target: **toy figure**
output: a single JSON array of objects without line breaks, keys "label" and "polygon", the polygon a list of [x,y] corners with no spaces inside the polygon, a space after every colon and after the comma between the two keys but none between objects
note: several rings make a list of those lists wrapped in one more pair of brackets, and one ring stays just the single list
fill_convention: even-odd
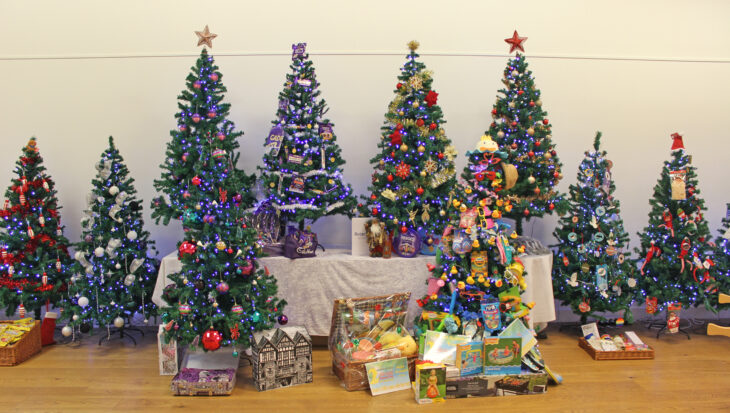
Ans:
[{"label": "toy figure", "polygon": [[439,391],[437,386],[438,382],[438,379],[436,375],[436,370],[432,369],[430,374],[428,378],[427,377],[428,385],[426,395],[429,398],[437,398],[440,396]]},{"label": "toy figure", "polygon": [[387,241],[387,231],[385,227],[377,218],[373,218],[365,223],[365,227],[367,240],[371,257],[379,257],[383,256],[384,245]]}]

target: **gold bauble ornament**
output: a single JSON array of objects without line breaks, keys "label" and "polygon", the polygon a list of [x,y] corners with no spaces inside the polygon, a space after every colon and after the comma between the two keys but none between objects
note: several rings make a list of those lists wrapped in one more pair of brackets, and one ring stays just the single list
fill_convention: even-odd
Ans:
[{"label": "gold bauble ornament", "polygon": [[224,241],[218,241],[215,245],[217,249],[222,251],[223,250],[226,248],[226,245]]},{"label": "gold bauble ornament", "polygon": [[536,180],[534,176],[530,175],[527,180],[530,184],[534,184]]},{"label": "gold bauble ornament", "polygon": [[425,170],[421,170],[423,171],[419,171],[421,172],[419,173],[421,177],[425,177],[427,173],[426,172]]},{"label": "gold bauble ornament", "polygon": [[414,101],[412,104],[413,109],[414,108],[418,108],[420,104],[418,101]]},{"label": "gold bauble ornament", "polygon": [[333,179],[329,179],[328,182],[328,184],[332,185],[333,183],[334,185],[334,181]]},{"label": "gold bauble ornament", "polygon": [[274,182],[272,182],[268,185],[272,188],[274,188],[276,186]]},{"label": "gold bauble ornament", "polygon": [[295,154],[297,152],[296,148],[292,148],[291,152]]},{"label": "gold bauble ornament", "polygon": [[335,160],[335,157],[331,157],[330,160],[331,162],[335,162],[336,158]]},{"label": "gold bauble ornament", "polygon": [[546,152],[544,155],[544,156],[546,159],[550,159],[552,156],[550,152]]},{"label": "gold bauble ornament", "polygon": [[398,224],[399,222],[400,221],[396,218],[393,218],[393,222],[394,224]]},{"label": "gold bauble ornament", "polygon": [[409,148],[408,147],[406,144],[401,144],[400,149],[403,153],[404,152],[408,151]]},{"label": "gold bauble ornament", "polygon": [[404,111],[399,111],[398,114],[400,116],[404,116],[405,112],[404,114]]},{"label": "gold bauble ornament", "polygon": [[500,139],[504,138],[505,135],[503,131],[498,131],[497,133],[497,137]]},{"label": "gold bauble ornament", "polygon": [[196,210],[201,210],[202,207],[201,204],[196,204],[195,207]]},{"label": "gold bauble ornament", "polygon": [[536,131],[532,128],[528,128],[527,130],[527,134],[531,136],[533,136],[535,132]]},{"label": "gold bauble ornament", "polygon": [[385,163],[384,160],[381,159],[379,162],[380,167],[381,166],[384,166]]},{"label": "gold bauble ornament", "polygon": [[417,149],[419,153],[424,153],[426,149],[423,145],[419,145]]},{"label": "gold bauble ornament", "polygon": [[539,98],[536,102],[535,100],[536,105],[538,106],[542,106],[542,102]]},{"label": "gold bauble ornament", "polygon": [[446,211],[444,210],[440,210],[439,213],[440,216],[444,216],[446,215]]},{"label": "gold bauble ornament", "polygon": [[312,127],[312,125],[311,124],[307,124],[307,129],[311,129]]}]

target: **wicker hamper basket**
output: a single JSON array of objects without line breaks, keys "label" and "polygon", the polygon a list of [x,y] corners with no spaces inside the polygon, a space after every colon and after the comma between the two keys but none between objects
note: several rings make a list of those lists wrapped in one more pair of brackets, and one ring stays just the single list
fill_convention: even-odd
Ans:
[{"label": "wicker hamper basket", "polygon": [[[41,330],[39,321],[36,321],[30,331],[25,334],[18,342],[8,346],[0,348],[0,366],[12,366],[17,365],[28,359],[41,351]],[[0,323],[12,323],[12,321],[0,321]]]},{"label": "wicker hamper basket", "polygon": [[[403,321],[407,315],[407,310],[411,292],[393,294],[385,296],[339,299],[334,300],[334,305],[329,340],[329,346],[332,358],[332,371],[341,379],[347,391],[365,390],[369,387],[365,364],[375,360],[356,361],[351,359],[337,349],[336,343],[346,334],[342,320],[344,314],[357,309],[358,311],[374,313],[391,310],[404,312]],[[418,356],[415,354],[408,357],[409,372],[412,380],[415,372],[415,362]]]},{"label": "wicker hamper basket", "polygon": [[598,351],[591,346],[583,337],[579,337],[579,347],[583,348],[594,360],[639,360],[654,359],[655,355],[654,349],[650,345],[648,350],[626,351]]}]

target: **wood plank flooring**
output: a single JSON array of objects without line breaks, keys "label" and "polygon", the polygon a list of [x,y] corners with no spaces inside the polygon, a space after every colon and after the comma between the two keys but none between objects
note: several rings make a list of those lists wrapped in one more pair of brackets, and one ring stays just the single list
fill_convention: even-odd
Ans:
[{"label": "wood plank flooring", "polygon": [[59,345],[47,347],[38,355],[17,367],[0,367],[0,411],[5,412],[154,412],[179,411],[212,412],[358,412],[401,413],[413,411],[498,412],[590,411],[595,412],[620,411],[730,411],[730,338],[693,334],[691,341],[680,335],[664,336],[657,341],[650,332],[635,325],[634,330],[656,350],[656,359],[647,361],[593,361],[577,344],[576,337],[550,328],[549,339],[540,341],[540,348],[549,365],[564,377],[564,384],[550,387],[545,395],[448,400],[438,405],[416,405],[411,390],[373,397],[366,391],[346,392],[330,372],[330,358],[326,348],[316,348],[314,352],[314,384],[259,393],[252,386],[250,366],[240,367],[234,395],[224,397],[173,397],[169,390],[170,376],[159,376],[155,332],[151,329],[135,348],[129,341],[97,346],[98,338],[88,338],[78,347]]}]

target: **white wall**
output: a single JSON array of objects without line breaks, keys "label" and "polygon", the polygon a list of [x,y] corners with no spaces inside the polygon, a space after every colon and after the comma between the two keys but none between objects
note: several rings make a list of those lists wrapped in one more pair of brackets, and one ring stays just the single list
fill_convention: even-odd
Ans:
[{"label": "white wall", "polygon": [[[447,120],[446,131],[461,153],[469,150],[491,121],[489,116],[507,59],[505,39],[516,29],[529,39],[524,46],[549,116],[566,177],[559,187],[564,191],[575,178],[576,169],[596,130],[604,131],[605,147],[614,161],[617,190],[628,230],[633,234],[644,226],[649,208],[648,200],[663,163],[670,156],[670,133],[680,130],[697,167],[711,226],[714,232],[730,198],[727,182],[729,144],[728,121],[730,85],[730,2],[722,1],[528,1],[514,2],[477,0],[454,2],[423,0],[415,2],[281,1],[258,2],[232,1],[0,1],[0,77],[3,83],[0,99],[0,187],[8,186],[16,159],[29,136],[36,135],[48,169],[58,183],[68,237],[78,240],[80,211],[108,135],[114,135],[148,209],[171,128],[175,127],[176,97],[185,85],[185,78],[198,53],[193,32],[208,24],[217,35],[213,51],[229,92],[226,100],[232,103],[232,119],[244,133],[241,166],[250,172],[260,163],[262,148],[290,60],[290,44],[307,41],[346,162],[345,175],[358,193],[364,193],[370,177],[368,160],[375,154],[380,126],[410,39],[419,39],[423,60],[435,73],[434,85]],[[348,245],[349,239],[346,218],[327,218],[316,228],[324,245]],[[178,226],[158,227],[149,226],[163,254],[171,251],[182,233]],[[547,243],[552,243],[553,218],[528,225],[528,231]],[[465,159],[457,158],[459,170]]]}]

